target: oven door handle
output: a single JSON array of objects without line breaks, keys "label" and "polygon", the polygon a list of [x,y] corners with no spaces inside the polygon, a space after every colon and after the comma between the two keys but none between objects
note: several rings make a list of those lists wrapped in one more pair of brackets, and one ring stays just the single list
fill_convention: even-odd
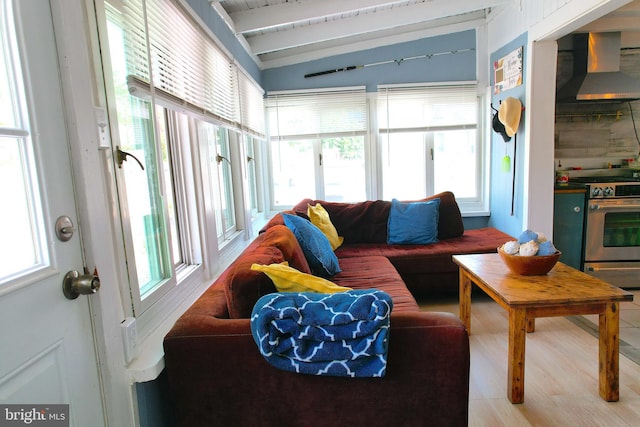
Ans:
[{"label": "oven door handle", "polygon": [[640,209],[640,204],[636,204],[630,205],[631,204],[624,205],[604,204],[594,204],[590,205],[590,210],[636,210]]},{"label": "oven door handle", "polygon": [[595,272],[606,271],[640,271],[640,267],[587,267],[588,272],[589,271]]}]

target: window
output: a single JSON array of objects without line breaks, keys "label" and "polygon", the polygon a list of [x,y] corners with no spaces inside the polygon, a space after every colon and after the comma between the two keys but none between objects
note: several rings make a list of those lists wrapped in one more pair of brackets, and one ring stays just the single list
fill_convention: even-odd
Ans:
[{"label": "window", "polygon": [[210,188],[212,188],[212,196],[214,200],[216,228],[218,243],[222,244],[230,239],[236,231],[236,219],[233,193],[234,189],[232,173],[231,152],[229,137],[229,132],[227,129],[204,122],[198,121],[198,132],[200,140],[205,142],[209,156],[209,170],[214,171],[210,176]]},{"label": "window", "polygon": [[357,201],[366,199],[364,136],[354,137],[325,138],[321,139],[276,141],[271,143],[273,191],[275,207],[292,206],[304,198],[314,198],[331,201]]},{"label": "window", "polygon": [[179,203],[177,199],[179,195],[175,190],[174,179],[178,178],[174,171],[174,155],[171,151],[170,137],[168,133],[170,126],[175,127],[177,124],[175,120],[170,124],[169,119],[170,114],[164,109],[160,107],[156,107],[156,112],[158,135],[158,141],[160,148],[162,167],[162,177],[166,195],[165,199],[169,229],[170,244],[174,262],[173,263],[174,268],[180,265],[183,260],[180,228],[177,208]]},{"label": "window", "polygon": [[162,159],[162,178],[167,216],[169,241],[173,259],[173,268],[176,273],[178,281],[196,266],[202,263],[200,251],[199,220],[196,196],[199,186],[198,177],[193,160],[195,156],[194,149],[196,145],[191,136],[194,121],[187,114],[156,106],[156,126]]},{"label": "window", "polygon": [[385,85],[378,88],[379,149],[382,175],[382,198],[417,199],[446,190],[453,192],[463,212],[484,211],[483,147],[482,134],[478,129],[479,105],[475,84],[453,84],[449,85],[427,85],[413,86]]},{"label": "window", "polygon": [[0,222],[6,225],[0,247],[0,284],[6,283],[48,263],[47,243],[44,234],[38,179],[35,171],[34,156],[25,101],[25,96],[17,44],[15,38],[12,3],[0,0],[0,183],[0,195],[4,208],[0,210]]},{"label": "window", "polygon": [[366,199],[365,160],[365,136],[342,136],[344,137],[326,138],[320,140],[321,152],[321,165],[323,169],[323,199],[333,201],[358,201]]},{"label": "window", "polygon": [[271,152],[271,170],[273,185],[273,199],[274,207],[292,206],[304,198],[317,198],[315,184],[316,170],[316,158],[313,141],[302,140],[300,141],[275,141],[270,144]]},{"label": "window", "polygon": [[263,90],[236,65],[176,2],[169,0],[132,0],[125,2],[105,3],[106,29],[109,51],[106,65],[108,100],[111,112],[115,157],[117,161],[116,176],[127,268],[134,315],[142,314],[168,293],[186,283],[203,281],[204,267],[214,268],[220,251],[244,225],[242,214],[245,208],[234,194],[243,194],[242,165],[234,161],[244,149],[238,135],[245,134],[255,138],[264,137]]},{"label": "window", "polygon": [[401,200],[417,199],[428,194],[426,165],[428,161],[427,150],[423,135],[419,133],[388,133],[381,136],[380,140],[381,144],[382,172],[384,179],[382,198],[388,200],[395,198]]},{"label": "window", "polygon": [[366,199],[367,195],[365,158],[368,121],[366,94],[364,87],[297,92],[293,91],[268,93],[266,106],[270,132],[271,176],[274,208],[292,206],[305,197],[334,201],[356,201]]},{"label": "window", "polygon": [[256,217],[259,213],[264,211],[263,208],[264,204],[262,188],[260,177],[262,176],[261,171],[258,166],[258,162],[260,158],[261,148],[261,140],[245,133],[244,137],[247,166],[247,184],[249,192],[248,196],[250,213],[252,217]]},{"label": "window", "polygon": [[[380,135],[383,183],[383,198],[388,200],[395,198],[406,200],[420,198],[444,191],[452,191],[458,199],[475,199],[477,195],[477,182],[475,178],[478,174],[476,130],[461,130],[457,131],[388,133]],[[409,187],[406,182],[412,182]]]},{"label": "window", "polygon": [[373,109],[377,109],[376,147],[369,148],[369,123],[365,88],[340,88],[317,90],[273,92],[268,94],[266,104],[270,138],[269,142],[273,207],[282,209],[294,205],[304,198],[312,198],[345,202],[377,198],[419,199],[443,191],[454,191],[462,212],[486,212],[484,196],[485,182],[483,170],[484,151],[479,123],[479,103],[474,82],[453,84],[393,85],[379,86]]}]

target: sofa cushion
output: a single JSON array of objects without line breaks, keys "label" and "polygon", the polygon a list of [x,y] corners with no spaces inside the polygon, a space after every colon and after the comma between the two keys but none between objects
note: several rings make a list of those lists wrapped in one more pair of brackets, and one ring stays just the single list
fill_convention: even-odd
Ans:
[{"label": "sofa cushion", "polygon": [[344,238],[338,235],[334,225],[332,223],[329,215],[321,204],[318,203],[314,205],[308,205],[307,213],[310,221],[320,229],[325,235],[329,241],[333,250],[336,249],[343,244]]},{"label": "sofa cushion", "polygon": [[303,292],[330,293],[343,292],[351,289],[350,288],[339,286],[323,278],[309,274],[303,273],[289,266],[286,261],[282,263],[266,265],[254,264],[250,268],[255,271],[260,271],[264,273],[273,281],[274,285],[278,292]]},{"label": "sofa cushion", "polygon": [[392,244],[428,244],[438,242],[438,218],[440,199],[435,199],[424,202],[401,202],[395,199],[392,200],[388,223],[388,232],[387,243]]},{"label": "sofa cushion", "polygon": [[453,193],[449,191],[445,191],[423,199],[419,200],[424,202],[436,199],[440,199],[438,229],[438,240],[453,238],[462,236],[464,232],[464,225],[459,207]]},{"label": "sofa cushion", "polygon": [[377,244],[364,244],[346,245],[336,250],[336,254],[339,258],[340,264],[346,266],[345,262],[349,258],[380,256],[388,258],[402,276],[406,273],[416,273],[427,274],[437,272],[451,271],[458,272],[458,266],[451,259],[453,254],[495,253],[500,245],[509,240],[513,240],[513,237],[495,228],[488,227],[478,229],[466,230],[463,236],[443,241],[433,245],[399,245]]},{"label": "sofa cushion", "polygon": [[339,235],[344,237],[344,243],[347,244],[368,242],[379,243],[385,243],[387,236],[387,224],[390,206],[390,202],[378,200],[353,203],[329,202],[318,200],[305,199],[292,208],[299,215],[306,213],[308,204],[312,204],[321,203],[330,216],[331,220]]},{"label": "sofa cushion", "polygon": [[274,246],[281,251],[285,261],[292,267],[304,273],[311,273],[310,267],[306,259],[303,251],[296,237],[288,227],[283,224],[281,225],[274,225],[265,231],[259,238],[260,246]]},{"label": "sofa cushion", "polygon": [[225,293],[227,301],[227,306],[230,318],[248,318],[255,304],[260,297],[269,293],[276,292],[273,282],[265,275],[260,272],[251,270],[251,265],[256,263],[261,264],[266,264],[279,263],[285,261],[282,252],[277,248],[273,246],[260,246],[259,243],[256,245],[252,245],[246,250],[240,256],[229,268],[230,269],[225,284]]},{"label": "sofa cushion", "polygon": [[337,258],[327,238],[317,227],[307,220],[294,215],[287,214],[283,214],[285,225],[292,230],[302,249],[313,274],[323,277],[329,277],[341,271]]},{"label": "sofa cushion", "polygon": [[408,311],[411,312],[419,311],[418,305],[415,299],[406,286],[403,280],[398,272],[387,258],[383,256],[363,256],[355,258],[349,258],[341,259],[341,264],[343,267],[343,271],[332,277],[332,281],[338,285],[348,287],[355,289],[378,289],[389,294],[393,301],[393,313],[404,312]]},{"label": "sofa cushion", "polygon": [[269,220],[259,231],[259,235],[265,232],[270,228],[276,225],[285,225],[284,220],[283,214],[290,214],[294,215],[298,214],[298,213],[292,210],[286,210],[276,214],[271,218]]}]

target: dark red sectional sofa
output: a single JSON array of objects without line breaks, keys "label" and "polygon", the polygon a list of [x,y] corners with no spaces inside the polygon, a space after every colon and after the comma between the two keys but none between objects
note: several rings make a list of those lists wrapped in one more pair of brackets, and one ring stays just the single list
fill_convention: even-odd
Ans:
[{"label": "dark red sectional sofa", "polygon": [[[308,204],[314,205],[319,202],[327,211],[340,236],[344,237],[345,244],[335,250],[339,259],[377,255],[387,257],[401,276],[405,284],[414,296],[421,296],[448,293],[458,293],[458,266],[451,260],[451,255],[496,252],[498,246],[514,238],[492,227],[469,230],[465,230],[459,208],[452,192],[444,192],[421,200],[440,199],[440,215],[438,225],[438,243],[426,245],[390,245],[386,244],[387,232],[387,224],[391,203],[387,201],[368,201],[360,203],[341,203],[304,199],[292,209],[297,215],[306,216]],[[275,217],[271,223],[281,223],[280,217]]]},{"label": "dark red sectional sofa", "polygon": [[390,426],[467,426],[469,378],[469,339],[465,328],[456,316],[439,312],[421,312],[413,295],[445,290],[456,291],[458,287],[457,269],[451,258],[452,254],[491,252],[512,237],[492,228],[465,231],[457,204],[452,193],[446,192],[431,197],[440,199],[439,243],[427,245],[386,245],[386,236],[390,202],[382,201],[343,203],[303,200],[291,211],[305,217],[307,204],[322,203],[344,243],[336,251],[342,271],[329,279],[335,283],[356,289],[377,288],[390,294],[394,304],[391,320],[387,368],[385,378],[351,378],[303,375],[277,370],[260,355],[251,335],[249,317],[254,304],[262,295],[275,291],[273,284],[265,274],[249,269],[252,263],[269,264],[285,261],[298,270],[310,273],[309,265],[293,233],[284,225],[281,215],[276,215],[246,249],[181,317],[164,339],[165,359],[173,404],[181,426],[325,426],[345,425]]}]

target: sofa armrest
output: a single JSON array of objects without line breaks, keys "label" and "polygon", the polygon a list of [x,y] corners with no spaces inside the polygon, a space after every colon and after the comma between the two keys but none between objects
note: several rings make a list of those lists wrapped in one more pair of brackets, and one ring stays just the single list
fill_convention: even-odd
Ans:
[{"label": "sofa armrest", "polygon": [[387,371],[385,378],[352,378],[302,375],[278,370],[270,365],[259,353],[251,335],[248,319],[224,319],[202,315],[195,315],[181,320],[164,340],[165,358],[172,398],[180,425],[293,425],[300,426],[321,424],[330,425],[466,425],[468,417],[469,367],[469,341],[467,332],[458,318],[448,313],[409,312],[392,314]]}]

